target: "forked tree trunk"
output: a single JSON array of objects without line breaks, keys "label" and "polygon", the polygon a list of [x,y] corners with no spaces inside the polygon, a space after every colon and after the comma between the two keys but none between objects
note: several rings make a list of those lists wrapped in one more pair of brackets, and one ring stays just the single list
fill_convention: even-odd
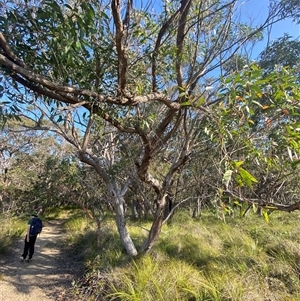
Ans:
[{"label": "forked tree trunk", "polygon": [[163,223],[165,212],[166,206],[168,205],[167,200],[167,194],[165,194],[158,203],[158,205],[154,219],[148,236],[141,248],[141,252],[146,252],[150,250],[153,246],[161,231]]}]

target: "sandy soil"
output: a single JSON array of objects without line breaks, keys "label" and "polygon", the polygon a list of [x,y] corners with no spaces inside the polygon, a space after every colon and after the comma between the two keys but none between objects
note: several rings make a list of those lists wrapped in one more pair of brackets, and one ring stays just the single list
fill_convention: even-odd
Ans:
[{"label": "sandy soil", "polygon": [[62,224],[63,221],[52,221],[45,224],[42,232],[38,237],[35,246],[35,253],[31,263],[25,262],[21,263],[20,260],[24,244],[24,238],[18,240],[8,256],[4,258],[0,258],[0,301],[30,301],[34,300],[45,301],[61,301],[76,300],[70,294],[69,289],[74,278],[80,271],[79,264],[75,262],[61,249],[59,241],[63,239]]}]

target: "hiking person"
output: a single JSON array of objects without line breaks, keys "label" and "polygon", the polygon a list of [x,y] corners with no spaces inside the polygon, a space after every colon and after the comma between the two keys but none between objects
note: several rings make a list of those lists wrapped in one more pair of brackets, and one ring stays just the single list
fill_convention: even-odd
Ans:
[{"label": "hiking person", "polygon": [[[43,225],[41,220],[38,216],[37,211],[36,213],[35,211],[30,214],[31,218],[28,222],[28,226],[27,231],[25,238],[24,250],[22,255],[20,256],[22,257],[21,262],[24,262],[26,259],[26,262],[30,262],[34,253],[34,247],[36,240],[37,236],[42,230]],[[27,255],[29,255],[28,257],[27,259]]]}]

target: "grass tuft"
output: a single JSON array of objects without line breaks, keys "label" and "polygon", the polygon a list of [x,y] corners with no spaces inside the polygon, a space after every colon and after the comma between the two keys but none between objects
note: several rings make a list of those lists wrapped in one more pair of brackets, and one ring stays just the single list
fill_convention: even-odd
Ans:
[{"label": "grass tuft", "polygon": [[[92,222],[79,210],[69,211],[65,227],[68,237],[67,241],[71,254],[84,261],[87,272],[82,281],[74,283],[74,293],[79,300],[153,301],[252,301],[279,300],[300,301],[300,240],[297,234],[297,227],[299,220],[299,213],[294,213],[287,215],[283,213],[272,213],[269,224],[262,218],[254,215],[243,218],[227,218],[225,223],[209,212],[203,212],[202,218],[191,219],[185,211],[175,215],[169,223],[164,224],[159,238],[150,253],[133,258],[129,258],[123,248],[113,219],[107,218],[103,221],[100,235],[101,245],[97,246],[97,236],[96,225]],[[150,222],[132,221],[128,220],[127,226],[133,240],[137,247],[141,246],[151,226]]]},{"label": "grass tuft", "polygon": [[[299,239],[294,239],[299,219],[299,214],[284,215],[280,213],[274,214],[268,223],[262,218],[255,215],[244,218],[227,219],[225,223],[209,213],[204,213],[200,219],[192,219],[183,211],[177,216],[175,215],[171,222],[164,225],[160,237],[150,254],[126,261],[126,254],[119,251],[119,238],[113,226],[109,227],[110,232],[103,235],[103,245],[95,260],[90,262],[91,273],[89,277],[94,278],[95,292],[95,297],[102,300],[135,301],[161,300],[166,301],[209,301],[264,301],[267,297],[271,300],[299,300],[300,288],[299,272],[300,254],[300,248]],[[135,221],[129,225],[129,229],[136,242],[141,243],[147,233],[144,229],[149,229],[149,223],[142,224]]]},{"label": "grass tuft", "polygon": [[0,217],[1,221],[0,242],[0,255],[3,255],[8,253],[16,238],[20,237],[26,230],[27,226],[27,220],[15,217],[9,217],[5,215],[1,215]]}]

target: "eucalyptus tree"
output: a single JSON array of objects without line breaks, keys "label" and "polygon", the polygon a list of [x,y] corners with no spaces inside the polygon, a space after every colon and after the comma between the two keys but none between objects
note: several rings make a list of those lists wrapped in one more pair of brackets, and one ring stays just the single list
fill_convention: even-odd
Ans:
[{"label": "eucalyptus tree", "polygon": [[299,39],[291,36],[285,33],[284,36],[277,39],[271,43],[261,53],[259,57],[259,65],[267,72],[271,71],[277,68],[285,67],[289,67],[290,71],[295,73],[299,79],[300,77],[300,43]]},{"label": "eucalyptus tree", "polygon": [[[54,122],[54,130],[76,147],[80,160],[94,167],[105,183],[113,201],[119,233],[124,247],[130,255],[136,255],[137,251],[127,230],[124,208],[125,197],[135,173],[144,184],[150,185],[156,195],[156,208],[152,227],[140,251],[145,251],[150,249],[160,233],[168,198],[172,191],[174,177],[191,158],[193,149],[203,126],[209,118],[214,118],[214,107],[227,97],[216,98],[216,93],[206,88],[213,85],[217,88],[216,74],[227,61],[258,32],[284,18],[298,13],[299,5],[292,1],[270,1],[269,12],[265,21],[253,28],[247,27],[239,21],[238,0],[180,1],[155,1],[144,4],[140,2],[115,0],[109,1],[41,1],[38,5],[33,1],[20,2],[16,1],[1,4],[0,33],[0,56],[1,72],[5,79],[1,89],[6,93],[5,107],[24,114],[27,104],[31,104],[39,112],[35,125],[48,131],[49,127],[40,126],[45,117]],[[124,142],[131,139],[135,142],[130,159],[121,165]],[[155,164],[166,155],[169,163],[165,164],[161,174],[152,173]],[[109,125],[114,128],[110,133],[97,135]],[[34,117],[28,113],[28,118]],[[122,170],[114,168],[121,166]]]},{"label": "eucalyptus tree", "polygon": [[300,209],[300,199],[295,196],[299,189],[297,168],[299,164],[299,134],[300,92],[297,78],[292,71],[284,68],[277,69],[267,72],[254,65],[244,69],[244,71],[224,81],[224,89],[221,93],[226,93],[227,102],[223,102],[219,107],[219,127],[212,133],[218,139],[222,139],[218,144],[220,151],[224,153],[222,157],[224,172],[223,180],[224,184],[220,193],[228,196],[238,203],[242,201],[246,207],[254,205],[262,208],[266,208],[265,215],[270,211],[276,210],[291,211]]},{"label": "eucalyptus tree", "polygon": [[41,199],[41,194],[34,193],[34,187],[39,180],[40,175],[44,172],[45,163],[50,156],[54,156],[59,160],[62,156],[62,152],[66,157],[68,153],[68,148],[60,144],[58,140],[47,132],[43,131],[38,131],[30,129],[32,125],[27,121],[20,127],[19,122],[10,120],[0,131],[0,135],[1,139],[0,146],[1,162],[0,160],[1,176],[1,206],[3,210],[8,209],[13,210],[17,208],[21,211],[24,209],[30,209],[30,206],[34,206],[34,202],[40,203]]}]

